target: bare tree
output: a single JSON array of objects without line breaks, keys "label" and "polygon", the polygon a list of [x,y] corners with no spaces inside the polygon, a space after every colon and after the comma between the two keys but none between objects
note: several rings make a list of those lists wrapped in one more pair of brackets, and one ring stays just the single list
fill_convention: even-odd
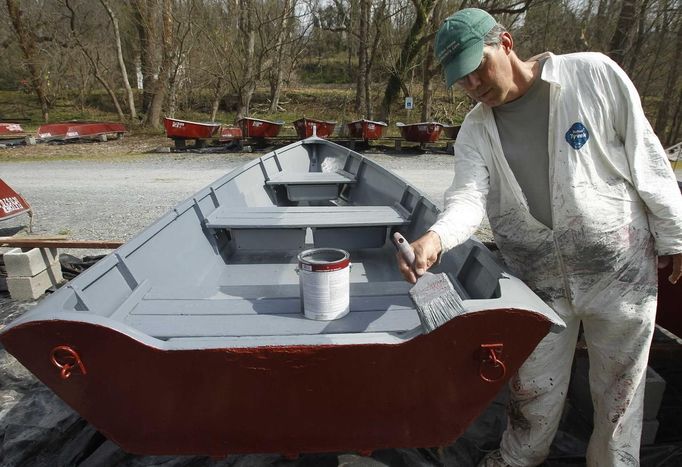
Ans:
[{"label": "bare tree", "polygon": [[50,102],[45,87],[45,83],[40,67],[41,60],[36,46],[37,38],[33,30],[25,22],[22,11],[17,0],[6,0],[9,16],[20,47],[24,57],[24,63],[29,72],[31,79],[31,86],[39,100],[42,113],[42,117],[45,122],[49,122],[49,114]]},{"label": "bare tree", "polygon": [[113,26],[116,49],[116,54],[123,82],[126,92],[128,106],[131,120],[136,122],[137,115],[134,95],[128,78],[128,74],[123,54],[118,18],[111,7],[108,0],[100,0],[100,2],[107,12]]}]

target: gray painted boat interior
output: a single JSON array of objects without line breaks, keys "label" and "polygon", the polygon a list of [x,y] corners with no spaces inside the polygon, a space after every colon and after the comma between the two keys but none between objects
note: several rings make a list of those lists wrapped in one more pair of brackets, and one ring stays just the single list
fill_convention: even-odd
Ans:
[{"label": "gray painted boat interior", "polygon": [[[74,320],[110,327],[152,346],[164,349],[188,349],[290,345],[339,345],[373,343],[398,344],[421,334],[421,325],[408,293],[410,286],[398,272],[390,234],[397,229],[409,240],[419,237],[435,220],[439,210],[415,188],[364,156],[326,140],[312,137],[266,154],[229,173],[181,203],[126,244],[44,300],[39,305],[9,326],[41,320]],[[507,274],[483,245],[473,238],[444,255],[435,272],[446,272],[463,300],[465,313],[498,308],[519,308],[544,315],[552,322],[554,332],[564,327],[560,318],[519,280]],[[301,311],[297,256],[302,250],[316,247],[341,248],[350,251],[350,313],[337,321],[317,321],[306,318]]]}]

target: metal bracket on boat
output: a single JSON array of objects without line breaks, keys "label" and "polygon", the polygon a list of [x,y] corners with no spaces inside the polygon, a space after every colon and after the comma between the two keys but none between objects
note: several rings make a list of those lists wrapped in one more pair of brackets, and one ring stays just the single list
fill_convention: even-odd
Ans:
[{"label": "metal bracket on boat", "polygon": [[87,373],[86,369],[78,353],[69,346],[63,345],[54,348],[51,353],[51,361],[56,367],[60,369],[60,377],[65,380],[70,377],[74,368],[78,368],[82,375],[86,375]]},{"label": "metal bracket on boat", "polygon": [[502,380],[507,372],[506,366],[500,358],[502,353],[503,347],[503,343],[498,343],[494,344],[481,344],[481,351],[480,355],[481,361],[479,370],[480,378],[487,382],[492,383]]}]

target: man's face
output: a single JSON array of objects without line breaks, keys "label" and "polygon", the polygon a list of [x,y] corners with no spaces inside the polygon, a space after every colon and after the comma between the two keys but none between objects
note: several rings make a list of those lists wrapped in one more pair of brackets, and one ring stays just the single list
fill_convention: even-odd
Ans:
[{"label": "man's face", "polygon": [[511,65],[504,44],[493,46],[485,46],[481,63],[477,69],[456,82],[470,97],[477,101],[492,107],[498,106],[511,100],[510,95],[510,91],[514,85]]}]

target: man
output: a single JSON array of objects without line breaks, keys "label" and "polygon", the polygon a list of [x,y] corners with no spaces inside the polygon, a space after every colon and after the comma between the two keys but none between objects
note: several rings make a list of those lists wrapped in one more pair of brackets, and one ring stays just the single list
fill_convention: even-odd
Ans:
[{"label": "man", "polygon": [[606,56],[592,52],[557,56],[547,53],[524,62],[514,53],[512,36],[485,11],[465,8],[446,19],[435,39],[435,53],[443,68],[448,87],[456,83],[479,103],[465,118],[455,145],[455,178],[445,197],[445,210],[428,232],[413,243],[416,259],[413,270],[398,256],[399,268],[410,283],[438,260],[439,255],[465,241],[477,228],[487,210],[494,237],[508,268],[522,279],[566,321],[566,331],[546,336],[510,382],[511,395],[508,424],[499,450],[487,456],[480,465],[534,466],[544,462],[556,432],[566,393],[579,326],[582,321],[590,362],[590,383],[594,405],[594,429],[587,452],[588,466],[638,465],[645,374],[656,309],[657,277],[656,256],[661,263],[672,260],[675,266],[669,280],[674,283],[682,276],[682,199],[665,153],[644,115],[635,88],[623,71]]}]

